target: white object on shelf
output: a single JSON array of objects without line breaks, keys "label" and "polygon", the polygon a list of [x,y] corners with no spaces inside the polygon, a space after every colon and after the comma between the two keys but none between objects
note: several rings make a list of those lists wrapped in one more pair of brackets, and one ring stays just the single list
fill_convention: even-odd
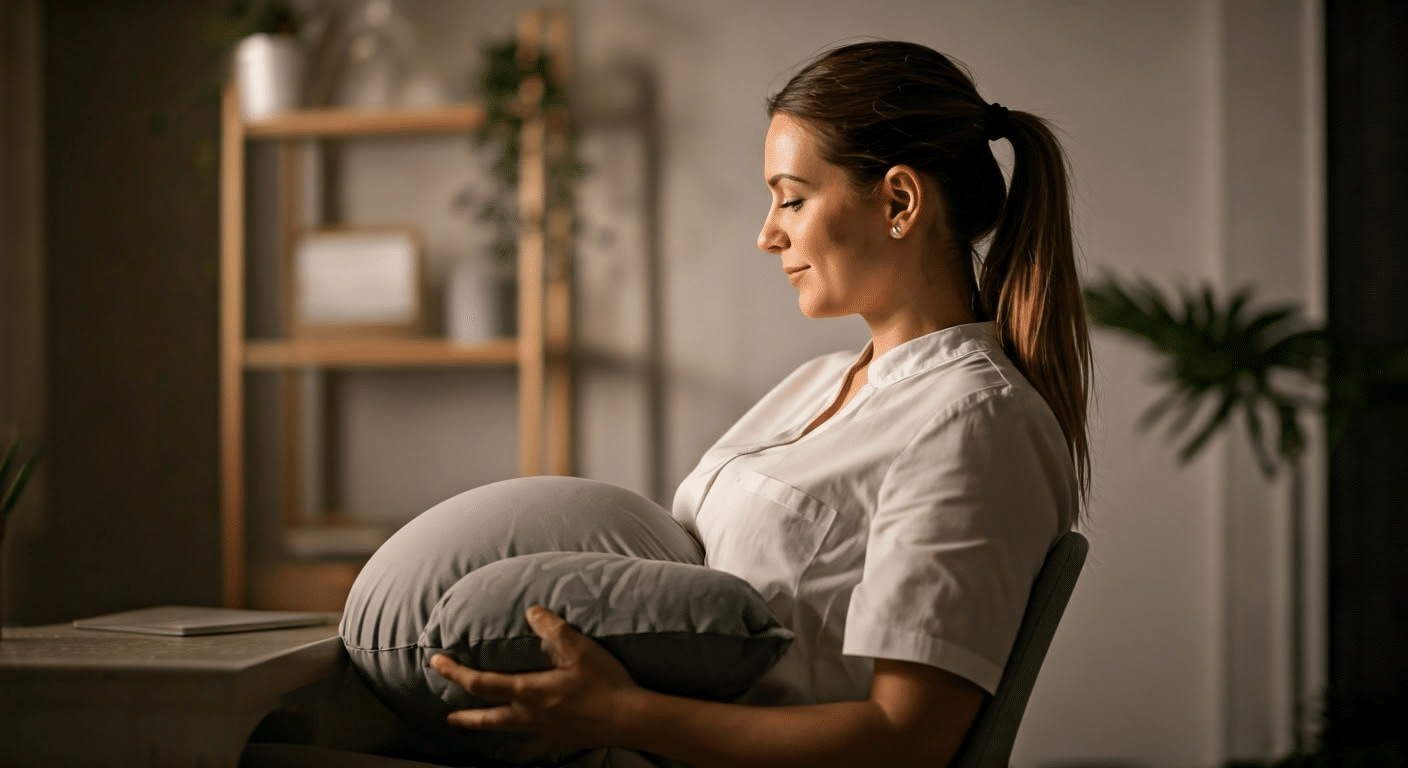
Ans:
[{"label": "white object on shelf", "polygon": [[301,87],[303,63],[301,50],[295,38],[284,35],[256,34],[243,39],[235,48],[234,59],[243,117],[247,120],[256,120],[269,117],[297,108],[301,102]]},{"label": "white object on shelf", "polygon": [[379,526],[344,524],[291,529],[285,531],[284,544],[289,553],[296,557],[310,559],[337,557],[365,557],[371,555],[386,541],[390,534],[388,530]]},{"label": "white object on shelf", "polygon": [[388,229],[349,229],[310,232],[301,238],[294,253],[293,274],[295,300],[293,322],[295,335],[345,334],[364,335],[376,331],[411,332],[416,331],[420,317],[420,251],[418,237],[410,228]]},{"label": "white object on shelf", "polygon": [[362,5],[352,7],[343,41],[339,65],[337,90],[334,97],[337,104],[364,109],[385,109],[397,107],[434,107],[447,100],[440,79],[421,53],[422,48],[414,27],[391,0],[367,0]]},{"label": "white object on shelf", "polygon": [[496,282],[491,272],[473,260],[465,259],[457,263],[452,270],[447,283],[445,300],[446,322],[445,332],[448,339],[455,343],[471,344],[485,341],[499,336]]}]

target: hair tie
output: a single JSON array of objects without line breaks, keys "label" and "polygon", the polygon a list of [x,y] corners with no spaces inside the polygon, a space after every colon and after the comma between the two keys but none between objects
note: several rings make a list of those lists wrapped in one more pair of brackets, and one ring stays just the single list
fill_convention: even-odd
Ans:
[{"label": "hair tie", "polygon": [[995,141],[1007,137],[1010,131],[1009,110],[998,103],[994,102],[985,106],[984,123],[985,138],[989,141]]}]

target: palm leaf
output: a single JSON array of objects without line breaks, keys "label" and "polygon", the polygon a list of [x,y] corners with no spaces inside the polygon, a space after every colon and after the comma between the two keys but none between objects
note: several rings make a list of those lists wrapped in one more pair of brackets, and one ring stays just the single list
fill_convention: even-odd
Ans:
[{"label": "palm leaf", "polygon": [[1174,407],[1184,402],[1184,393],[1177,389],[1172,389],[1164,395],[1141,414],[1136,424],[1140,431],[1146,431],[1156,425]]},{"label": "palm leaf", "polygon": [[1217,409],[1195,436],[1181,449],[1179,456],[1181,463],[1187,463],[1193,459],[1206,443],[1227,420],[1240,399],[1236,393],[1224,393]]},{"label": "palm leaf", "polygon": [[1297,418],[1298,409],[1297,404],[1290,402],[1276,402],[1276,411],[1280,428],[1280,439],[1279,448],[1282,456],[1297,456],[1305,449],[1305,440]]},{"label": "palm leaf", "polygon": [[1170,420],[1166,432],[1167,438],[1171,440],[1178,438],[1193,422],[1201,408],[1206,392],[1182,388],[1176,388],[1174,392],[1178,397],[1178,415]]},{"label": "palm leaf", "polygon": [[[1173,303],[1159,289],[1143,278],[1127,287],[1109,276],[1084,290],[1087,312],[1095,325],[1123,333],[1147,345],[1162,358],[1155,377],[1169,389],[1138,418],[1141,432],[1168,420],[1167,438],[1179,438],[1189,429],[1196,414],[1210,398],[1218,404],[1180,448],[1180,461],[1191,461],[1241,408],[1251,444],[1263,472],[1273,474],[1279,461],[1293,457],[1303,449],[1304,437],[1296,417],[1303,399],[1272,385],[1273,374],[1281,370],[1312,377],[1323,371],[1327,346],[1323,330],[1302,328],[1296,307],[1285,305],[1255,308],[1251,288],[1239,289],[1222,305],[1211,286],[1179,290]],[[1261,417],[1262,409],[1276,413],[1274,449],[1268,447]]]},{"label": "palm leaf", "polygon": [[1269,454],[1265,446],[1259,408],[1249,404],[1244,410],[1244,414],[1250,443],[1259,465],[1263,472],[1268,478],[1274,476],[1278,465],[1276,459]]},{"label": "palm leaf", "polygon": [[1292,333],[1273,343],[1265,352],[1266,358],[1274,364],[1291,368],[1307,373],[1312,373],[1325,357],[1324,346],[1327,340],[1324,331],[1320,329],[1309,329]]},{"label": "palm leaf", "polygon": [[0,459],[0,488],[5,487],[5,480],[9,474],[10,468],[13,463],[19,448],[19,442],[13,439],[8,446],[4,454],[3,459]]},{"label": "palm leaf", "polygon": [[0,460],[0,520],[5,519],[17,505],[20,495],[29,481],[33,468],[38,458],[38,450],[15,470],[12,481],[10,477],[10,471],[20,449],[20,441],[14,439],[7,448],[3,460]]},{"label": "palm leaf", "polygon": [[[1222,325],[1220,339],[1225,340],[1234,335],[1240,321],[1240,315],[1242,310],[1250,300],[1250,294],[1245,290],[1239,292],[1233,296],[1226,314],[1226,318]],[[1211,290],[1205,289],[1206,302],[1209,307],[1209,319],[1215,318],[1217,314],[1215,307],[1212,303]]]}]

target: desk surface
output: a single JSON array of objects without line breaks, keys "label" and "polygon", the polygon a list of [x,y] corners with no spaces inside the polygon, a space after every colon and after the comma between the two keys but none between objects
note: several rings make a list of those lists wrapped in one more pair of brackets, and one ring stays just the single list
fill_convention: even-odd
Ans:
[{"label": "desk surface", "polygon": [[241,672],[292,654],[336,659],[342,650],[337,631],[338,614],[331,613],[324,625],[201,636],[177,637],[82,629],[67,624],[32,627],[5,627],[0,638],[0,670],[34,669],[115,671],[138,670],[205,671]]},{"label": "desk surface", "polygon": [[6,768],[85,768],[96,765],[139,765],[158,768],[237,768],[243,747],[255,725],[291,691],[340,674],[346,657],[336,626],[337,614],[329,614],[325,625],[194,637],[173,637],[78,629],[68,625],[4,628],[0,644],[0,755]]}]

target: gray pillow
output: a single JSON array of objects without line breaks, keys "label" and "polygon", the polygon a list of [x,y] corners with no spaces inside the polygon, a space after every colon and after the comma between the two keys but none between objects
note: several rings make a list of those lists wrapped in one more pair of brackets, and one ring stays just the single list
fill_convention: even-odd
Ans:
[{"label": "gray pillow", "polygon": [[[552,666],[524,615],[534,603],[547,607],[620,659],[635,681],[645,688],[678,695],[726,701],[740,697],[780,658],[790,644],[793,633],[781,627],[754,589],[736,576],[702,566],[608,554],[555,552],[520,556],[490,564],[468,574],[447,591],[434,610],[419,643],[427,662],[435,653],[445,652],[469,667],[507,672],[542,670]],[[427,667],[423,671],[432,690],[453,709],[492,705],[468,694]]]},{"label": "gray pillow", "polygon": [[578,478],[545,476],[513,479],[472,489],[437,505],[402,527],[366,562],[351,590],[339,630],[352,661],[373,691],[415,731],[415,744],[428,757],[486,756],[513,762],[525,740],[513,735],[480,733],[449,727],[443,718],[451,710],[482,704],[428,668],[429,658],[441,649],[479,669],[520,672],[549,665],[523,615],[529,604],[541,603],[608,648],[644,686],[695,697],[728,700],[741,695],[782,656],[793,636],[769,613],[761,596],[741,579],[703,566],[700,546],[661,506],[619,486]]}]

